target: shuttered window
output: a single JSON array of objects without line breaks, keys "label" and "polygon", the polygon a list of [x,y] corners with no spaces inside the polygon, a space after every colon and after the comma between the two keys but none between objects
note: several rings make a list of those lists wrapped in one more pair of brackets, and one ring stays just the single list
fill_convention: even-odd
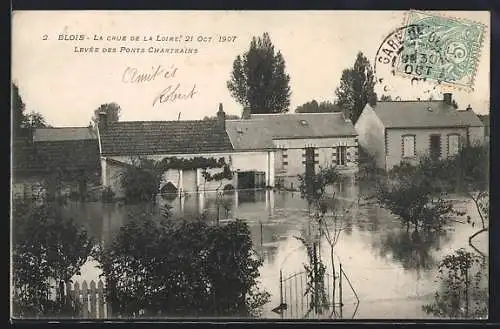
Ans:
[{"label": "shuttered window", "polygon": [[415,155],[415,136],[413,135],[406,135],[402,137],[402,154],[403,158],[410,157],[414,157]]},{"label": "shuttered window", "polygon": [[452,134],[448,135],[448,155],[450,156],[454,156],[457,154],[458,154],[460,147],[460,135],[456,134]]}]

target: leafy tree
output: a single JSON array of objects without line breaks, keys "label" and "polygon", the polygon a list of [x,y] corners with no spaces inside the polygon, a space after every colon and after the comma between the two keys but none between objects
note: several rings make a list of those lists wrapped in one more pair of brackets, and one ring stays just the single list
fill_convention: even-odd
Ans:
[{"label": "leafy tree", "polygon": [[12,113],[13,131],[15,135],[19,134],[21,128],[25,128],[30,127],[35,128],[48,127],[47,123],[45,119],[41,113],[33,111],[27,114],[25,113],[26,109],[26,106],[19,92],[19,88],[16,84],[12,84]]},{"label": "leafy tree", "polygon": [[106,113],[107,117],[108,123],[114,122],[118,122],[120,116],[121,108],[117,103],[111,102],[112,103],[107,103],[103,104],[96,109],[92,117],[92,122],[96,125],[98,125],[100,116],[98,115],[101,113]]},{"label": "leafy tree", "polygon": [[334,257],[334,250],[339,240],[340,234],[349,227],[349,222],[355,214],[354,208],[357,204],[355,201],[345,205],[335,198],[335,193],[329,192],[328,189],[333,188],[336,183],[340,181],[342,177],[334,166],[330,166],[325,168],[320,168],[318,172],[308,173],[299,176],[299,188],[302,198],[307,200],[309,208],[310,224],[311,224],[309,232],[304,234],[300,237],[295,237],[305,245],[308,254],[309,264],[304,264],[308,279],[306,293],[310,293],[310,308],[309,312],[314,311],[320,314],[329,307],[331,301],[328,301],[324,283],[326,271],[326,267],[323,262],[319,250],[321,239],[324,237],[330,249],[331,275],[333,279],[332,292],[332,302],[335,302],[336,278],[340,273],[336,273]]},{"label": "leafy tree", "polygon": [[252,113],[281,113],[289,110],[291,92],[289,84],[290,78],[285,69],[285,61],[280,51],[275,52],[275,50],[268,33],[264,33],[262,37],[253,37],[248,51],[242,55],[238,55],[234,61],[231,76],[229,81],[227,81],[227,86],[233,98],[244,107],[249,107]]},{"label": "leafy tree", "polygon": [[[14,294],[14,314],[21,317],[66,316],[73,316],[78,315],[78,306],[71,296],[64,296],[64,288],[73,276],[79,273],[80,268],[86,261],[92,250],[94,243],[85,230],[79,226],[70,218],[65,217],[61,214],[58,203],[44,203],[40,205],[36,205],[23,202],[15,202],[13,212],[14,227],[13,232],[13,272]],[[60,290],[56,300],[50,299],[50,293],[55,291],[57,286]]]},{"label": "leafy tree", "polygon": [[360,52],[359,52],[353,67],[344,70],[341,77],[340,86],[335,91],[337,102],[354,124],[356,122],[366,104],[374,105],[376,104],[377,96],[374,90],[375,82],[373,70],[367,58]]},{"label": "leafy tree", "polygon": [[436,316],[446,318],[486,318],[488,313],[488,296],[487,281],[483,274],[487,271],[486,264],[483,259],[474,254],[463,249],[458,249],[454,253],[444,257],[439,266],[439,278],[442,284],[440,291],[436,292],[432,303],[423,306],[423,310],[427,313]]},{"label": "leafy tree", "polygon": [[25,117],[24,123],[25,121],[26,125],[30,126],[33,128],[39,128],[48,127],[48,126],[45,119],[41,113],[33,111],[29,112]]},{"label": "leafy tree", "polygon": [[12,84],[12,112],[13,130],[14,132],[18,132],[22,125],[25,120],[24,112],[26,107],[20,95],[18,86],[16,84]]},{"label": "leafy tree", "polygon": [[131,165],[126,166],[125,170],[120,174],[120,181],[121,185],[124,189],[125,199],[130,203],[149,201],[153,200],[159,190],[161,177],[163,171],[160,168],[158,162],[142,157],[135,157],[131,159]]},{"label": "leafy tree", "polygon": [[263,262],[253,256],[252,243],[247,225],[240,220],[221,226],[208,225],[206,221],[195,219],[174,220],[170,218],[166,216],[141,215],[121,228],[115,238],[109,245],[101,247],[96,253],[107,281],[107,299],[112,305],[113,313],[125,316],[235,316],[253,316],[258,314],[259,308],[269,300],[269,294],[258,290],[258,269]]},{"label": "leafy tree", "polygon": [[429,159],[424,157],[417,166],[406,163],[394,167],[386,180],[378,180],[376,191],[376,197],[380,205],[388,209],[390,212],[399,217],[409,230],[410,225],[414,225],[415,229],[422,228],[439,230],[452,214],[457,214],[453,208],[452,202],[445,199],[445,195],[440,186],[436,184],[432,178],[437,171],[435,162]]},{"label": "leafy tree", "polygon": [[295,113],[322,113],[335,112],[339,112],[341,111],[340,107],[336,104],[328,101],[324,101],[319,103],[315,100],[310,101],[299,106],[295,109]]}]

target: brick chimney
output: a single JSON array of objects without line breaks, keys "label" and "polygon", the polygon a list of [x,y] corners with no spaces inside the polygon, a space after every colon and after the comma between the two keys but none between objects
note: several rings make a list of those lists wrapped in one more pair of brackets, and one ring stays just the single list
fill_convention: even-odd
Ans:
[{"label": "brick chimney", "polygon": [[452,93],[443,93],[443,103],[446,105],[452,106]]},{"label": "brick chimney", "polygon": [[245,107],[243,110],[241,118],[244,119],[251,119],[251,111],[250,107]]},{"label": "brick chimney", "polygon": [[106,112],[100,112],[99,115],[98,129],[102,132],[106,130],[108,126],[108,116]]},{"label": "brick chimney", "polygon": [[219,123],[219,124],[225,131],[225,126],[226,116],[224,111],[223,110],[223,104],[221,103],[219,103],[219,109],[217,113],[217,119]]}]

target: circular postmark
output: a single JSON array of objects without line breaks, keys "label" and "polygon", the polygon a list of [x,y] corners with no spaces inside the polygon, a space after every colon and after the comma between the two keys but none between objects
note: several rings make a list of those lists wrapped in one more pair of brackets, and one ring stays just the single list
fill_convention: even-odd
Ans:
[{"label": "circular postmark", "polygon": [[380,77],[381,70],[385,65],[391,74],[410,78],[412,83],[419,80],[432,81],[437,84],[443,84],[461,87],[465,89],[472,90],[479,55],[484,31],[484,26],[478,23],[438,16],[434,14],[415,12],[411,11],[407,17],[406,24],[394,30],[383,40],[377,52],[374,67],[375,74],[379,83],[383,83],[384,78]]}]

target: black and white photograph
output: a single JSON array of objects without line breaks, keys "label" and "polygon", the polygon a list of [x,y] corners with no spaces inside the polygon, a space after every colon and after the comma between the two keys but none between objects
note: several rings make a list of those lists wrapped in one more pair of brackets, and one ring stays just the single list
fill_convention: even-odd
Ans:
[{"label": "black and white photograph", "polygon": [[489,314],[490,132],[490,13],[486,11],[370,11],[354,10],[306,11],[145,11],[12,11],[12,79],[10,299],[11,319],[138,320],[324,320],[487,319]]}]

